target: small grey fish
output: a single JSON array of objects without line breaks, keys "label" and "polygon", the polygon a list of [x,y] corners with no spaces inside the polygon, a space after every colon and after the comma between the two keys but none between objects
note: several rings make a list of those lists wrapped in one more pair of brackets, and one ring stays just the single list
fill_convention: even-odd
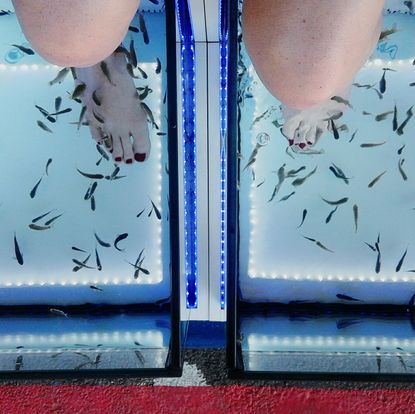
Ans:
[{"label": "small grey fish", "polygon": [[360,144],[360,147],[363,148],[368,148],[377,147],[385,144],[387,142],[385,141],[378,143],[366,143]]},{"label": "small grey fish", "polygon": [[96,262],[98,271],[101,271],[102,270],[102,266],[100,260],[97,249],[95,247]]},{"label": "small grey fish", "polygon": [[129,60],[131,64],[134,68],[138,66],[137,65],[138,63],[136,54],[134,45],[134,41],[133,38],[130,42],[129,53],[130,51],[130,58]]},{"label": "small grey fish", "polygon": [[100,67],[102,71],[106,77],[109,82],[110,83],[114,86],[117,86],[112,82],[108,67],[105,61],[103,61],[100,63]]},{"label": "small grey fish", "polygon": [[352,108],[352,106],[349,101],[339,96],[334,96],[330,99],[336,102],[341,103],[351,108]]},{"label": "small grey fish", "polygon": [[296,228],[300,228],[303,224],[307,214],[307,209],[304,209],[302,215],[302,219],[300,225]]},{"label": "small grey fish", "polygon": [[278,192],[285,178],[285,164],[286,166],[285,162],[278,170],[277,174],[278,178],[278,182],[274,188],[273,192],[268,202],[271,202],[274,198],[275,196]]},{"label": "small grey fish", "polygon": [[133,32],[134,33],[139,33],[139,29],[138,28],[133,26],[129,26],[128,30]]},{"label": "small grey fish", "polygon": [[138,97],[140,100],[144,100],[148,95],[149,94],[153,92],[153,90],[147,86],[146,86],[142,88],[137,88],[138,93]]},{"label": "small grey fish", "polygon": [[401,175],[404,181],[406,181],[408,178],[402,167],[402,166],[405,161],[405,159],[403,158],[401,159],[399,159],[398,164],[398,168]]},{"label": "small grey fish", "polygon": [[388,112],[384,112],[380,114],[376,115],[375,120],[376,121],[382,121],[386,119],[388,115],[392,114],[395,112],[393,111],[386,111]]},{"label": "small grey fish", "polygon": [[24,261],[23,260],[23,255],[20,250],[19,245],[16,238],[16,234],[14,234],[14,243],[16,259],[20,265],[23,265]]},{"label": "small grey fish", "polygon": [[329,249],[325,246],[319,241],[315,239],[309,237],[303,236],[305,238],[310,241],[314,242],[316,245],[324,250],[328,251],[332,253],[334,253],[335,252]]},{"label": "small grey fish", "polygon": [[159,58],[157,56],[156,61],[156,67],[155,72],[156,74],[160,74],[161,70],[161,62]]},{"label": "small grey fish", "polygon": [[92,94],[92,98],[94,102],[97,106],[101,106],[101,100],[99,99],[97,95],[97,91],[95,90]]},{"label": "small grey fish", "polygon": [[59,111],[61,107],[62,102],[62,98],[59,96],[55,98],[55,112],[59,112]]},{"label": "small grey fish", "polygon": [[337,320],[336,325],[337,329],[343,329],[356,324],[362,322],[361,320],[353,319],[343,319],[338,321]]},{"label": "small grey fish", "polygon": [[137,67],[138,72],[139,70],[140,75],[143,79],[147,79],[148,77],[148,76],[145,71],[138,66]]},{"label": "small grey fish", "polygon": [[415,86],[415,82],[413,82],[409,84],[410,87]]},{"label": "small grey fish", "polygon": [[95,197],[93,196],[90,197],[90,202],[91,210],[94,211],[95,211],[96,207]]},{"label": "small grey fish", "polygon": [[407,117],[397,129],[396,132],[398,135],[402,135],[404,132],[403,130],[404,128],[412,117],[413,115],[413,114],[412,110],[413,106],[411,106],[406,113],[407,115]]},{"label": "small grey fish", "polygon": [[29,226],[30,229],[35,230],[46,230],[52,228],[49,226],[42,226],[35,224],[31,223]]},{"label": "small grey fish", "polygon": [[159,210],[156,206],[152,200],[151,199],[151,203],[155,213],[158,220],[161,220],[162,217],[160,212]]},{"label": "small grey fish", "polygon": [[142,209],[137,215],[136,217],[138,217],[136,218],[140,217],[145,210],[146,209]]},{"label": "small grey fish", "polygon": [[379,90],[383,95],[386,90],[386,81],[385,77],[386,71],[384,71],[380,81],[379,84]]},{"label": "small grey fish", "polygon": [[329,214],[326,219],[325,221],[327,225],[328,222],[329,223],[334,213],[337,211],[338,207],[337,205]]},{"label": "small grey fish", "polygon": [[20,371],[20,370],[23,366],[23,355],[18,355],[15,362],[15,369],[16,371]]},{"label": "small grey fish", "polygon": [[[100,288],[96,286],[92,285],[90,285],[90,289],[99,291],[103,292],[103,289]],[[97,269],[100,270],[102,269]]]},{"label": "small grey fish", "polygon": [[49,81],[49,85],[51,86],[55,84],[55,83],[59,83],[59,84],[63,82],[66,76],[69,72],[69,68],[66,68],[66,67],[59,71],[57,75],[53,80]]},{"label": "small grey fish", "polygon": [[100,145],[97,144],[96,147],[97,151],[99,152],[102,157],[108,161],[109,161],[109,157],[107,153],[102,149]]},{"label": "small grey fish", "polygon": [[145,360],[141,352],[137,350],[134,351],[134,352],[140,363],[143,368],[145,365]]},{"label": "small grey fish", "polygon": [[63,317],[68,318],[68,314],[63,311],[59,309],[54,308],[50,308],[49,311],[49,312],[58,316],[62,316]]},{"label": "small grey fish", "polygon": [[79,266],[83,268],[94,269],[94,267],[89,266],[82,262],[76,259],[72,259],[73,262]]},{"label": "small grey fish", "polygon": [[117,250],[122,251],[126,249],[121,249],[118,247],[118,243],[123,240],[127,238],[128,237],[128,233],[124,233],[122,234],[117,236],[114,242],[114,246]]},{"label": "small grey fish", "polygon": [[101,174],[91,174],[83,172],[78,169],[76,170],[82,175],[88,178],[95,179],[102,179],[105,177]]},{"label": "small grey fish", "polygon": [[83,106],[81,110],[79,118],[77,124],[77,129],[78,131],[83,123],[83,119],[85,115],[87,107],[85,106]]},{"label": "small grey fish", "polygon": [[99,123],[104,124],[105,122],[104,118],[100,115],[98,115],[94,110],[92,111],[95,118]]},{"label": "small grey fish", "polygon": [[379,250],[378,252],[377,259],[375,268],[375,272],[378,273],[380,272],[381,264],[381,254]]},{"label": "small grey fish", "polygon": [[352,135],[349,141],[348,140],[349,143],[352,142],[355,137],[357,132],[358,132],[358,129],[356,129]]},{"label": "small grey fish", "polygon": [[346,177],[346,176],[342,169],[333,163],[332,164],[331,168],[330,166],[329,168],[337,178],[343,179],[345,183],[348,184],[350,178]]},{"label": "small grey fish", "polygon": [[78,248],[74,246],[72,246],[72,250],[86,253],[86,251],[82,249]]},{"label": "small grey fish", "polygon": [[362,114],[366,116],[370,116],[373,115],[373,114],[366,111],[362,111]]},{"label": "small grey fish", "polygon": [[357,232],[358,226],[358,207],[355,203],[353,206],[354,223],[355,225],[355,233]]},{"label": "small grey fish", "polygon": [[49,158],[46,164],[45,170],[46,174],[47,176],[48,174],[48,168],[50,165],[52,161],[52,158]]},{"label": "small grey fish", "polygon": [[374,186],[387,171],[386,169],[385,171],[376,176],[368,185],[368,188],[370,188]]},{"label": "small grey fish", "polygon": [[403,255],[399,261],[396,267],[395,271],[398,272],[399,272],[401,268],[407,253],[408,249],[407,247]]},{"label": "small grey fish", "polygon": [[397,152],[399,156],[400,155],[401,155],[404,148],[405,148],[405,143],[403,146],[399,148]]},{"label": "small grey fish", "polygon": [[294,191],[289,194],[285,196],[280,199],[279,198],[279,202],[281,201],[285,201],[289,199],[291,196],[295,194],[295,191]]},{"label": "small grey fish", "polygon": [[106,247],[111,247],[111,244],[108,243],[103,241],[104,240],[101,240],[97,234],[98,233],[94,233],[96,239],[101,246]]},{"label": "small grey fish", "polygon": [[[68,113],[72,112],[72,108],[66,108],[57,112],[51,113],[50,116],[55,116],[57,117],[59,115]],[[54,122],[56,122],[56,120],[51,121]]]},{"label": "small grey fish", "polygon": [[79,83],[75,88],[71,96],[71,99],[76,99],[81,97],[86,89],[86,85],[83,83]]},{"label": "small grey fish", "polygon": [[366,242],[364,242],[372,251],[376,251],[376,248],[370,244]]},{"label": "small grey fish", "polygon": [[42,121],[38,120],[37,121],[37,125],[42,129],[47,132],[52,133],[53,133],[53,131],[45,125]]},{"label": "small grey fish", "polygon": [[340,205],[346,203],[348,201],[348,197],[345,197],[338,200],[331,201],[326,199],[322,197],[321,196],[322,200],[331,205]]},{"label": "small grey fish", "polygon": [[36,53],[33,50],[27,47],[21,46],[23,45],[12,44],[12,45],[20,50],[24,53],[28,55],[33,55]]},{"label": "small grey fish", "polygon": [[45,226],[48,226],[54,222],[52,221],[54,221],[63,215],[63,213],[61,214],[56,216],[45,222]]},{"label": "small grey fish", "polygon": [[43,178],[43,176],[42,176],[30,192],[30,197],[33,199],[35,197],[38,187],[40,184]]},{"label": "small grey fish", "polygon": [[285,177],[287,178],[291,177],[295,177],[299,172],[307,168],[305,167],[307,166],[301,166],[301,167],[295,170],[290,170],[286,173]]},{"label": "small grey fish", "polygon": [[127,63],[126,67],[127,71],[129,74],[133,79],[139,79],[139,77],[134,74],[134,69],[132,65],[130,64],[132,63]]},{"label": "small grey fish", "polygon": [[393,125],[393,131],[396,131],[398,127],[397,114],[397,107],[395,103],[394,108]]},{"label": "small grey fish", "polygon": [[152,111],[150,109],[144,102],[140,102],[140,104],[142,108],[145,112],[147,116],[152,124],[156,129],[159,129],[158,125],[155,122]]},{"label": "small grey fish", "polygon": [[353,83],[353,86],[360,88],[371,89],[375,84],[372,85],[366,84]]},{"label": "small grey fish", "polygon": [[149,38],[148,34],[144,17],[142,13],[138,13],[139,21],[139,26],[140,30],[143,35],[143,40],[146,45],[149,44]]},{"label": "small grey fish", "polygon": [[397,32],[398,31],[397,28],[396,24],[393,24],[392,28],[391,29],[387,29],[381,32],[379,39],[379,41],[384,40],[389,36]]},{"label": "small grey fish", "polygon": [[32,223],[35,223],[43,218],[49,214],[53,211],[55,210],[52,210],[48,211],[48,212],[41,215],[32,220]]},{"label": "small grey fish", "polygon": [[310,177],[317,171],[317,165],[310,173],[305,176],[304,177],[295,179],[291,184],[291,185],[295,186],[299,186],[301,185]]},{"label": "small grey fish", "polygon": [[342,300],[351,301],[362,301],[359,299],[357,299],[348,295],[342,294],[336,294],[336,297]]}]

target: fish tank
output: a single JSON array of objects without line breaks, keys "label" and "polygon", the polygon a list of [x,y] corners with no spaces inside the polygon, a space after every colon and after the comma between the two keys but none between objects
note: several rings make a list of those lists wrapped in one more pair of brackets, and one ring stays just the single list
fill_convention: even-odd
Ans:
[{"label": "fish tank", "polygon": [[314,146],[294,149],[284,135],[285,107],[263,85],[248,55],[241,29],[242,0],[230,0],[221,4],[221,28],[223,49],[229,48],[228,59],[222,61],[223,81],[222,88],[227,97],[222,103],[227,156],[227,272],[228,368],[230,377],[259,378],[384,379],[413,380],[415,371],[415,333],[414,314],[415,292],[415,242],[413,230],[415,219],[415,195],[411,183],[415,179],[413,99],[415,74],[415,16],[412,2],[386,1],[383,11],[383,28],[375,49],[353,79],[348,97],[342,99],[347,108],[341,116],[326,121],[331,124]]},{"label": "fish tank", "polygon": [[[175,5],[173,1],[142,1],[120,46],[110,57],[88,69],[56,66],[38,55],[23,33],[10,0],[0,0],[0,29],[2,41],[0,48],[0,134],[3,150],[0,154],[3,172],[0,182],[2,221],[0,272],[0,376],[97,376],[120,375],[153,376],[179,376],[182,368],[181,340],[185,332],[180,321],[179,294],[179,210],[177,158],[178,150],[177,126]],[[128,86],[137,106],[138,119],[124,119],[115,82]],[[111,119],[117,109],[119,118]]]}]

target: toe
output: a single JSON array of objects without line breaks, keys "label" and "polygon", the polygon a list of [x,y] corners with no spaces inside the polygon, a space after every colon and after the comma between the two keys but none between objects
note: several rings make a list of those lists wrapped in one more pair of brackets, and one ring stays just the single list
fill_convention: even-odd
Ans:
[{"label": "toe", "polygon": [[316,128],[315,126],[311,128],[310,129],[307,133],[305,137],[306,142],[308,146],[313,146],[315,142],[316,134]]},{"label": "toe", "polygon": [[132,144],[131,139],[129,133],[127,137],[125,137],[121,138],[121,141],[123,149],[123,155],[124,161],[128,164],[134,163],[133,162],[134,156]]},{"label": "toe", "polygon": [[300,123],[300,119],[297,117],[293,117],[286,122],[282,128],[282,134],[286,137],[290,144],[291,145],[293,144],[296,131],[298,128]]},{"label": "toe", "polygon": [[112,154],[113,158],[116,162],[121,162],[123,159],[123,149],[121,141],[121,139],[119,136],[115,136],[114,138],[113,136],[113,150]]},{"label": "toe", "polygon": [[149,157],[151,145],[149,137],[148,127],[146,122],[137,122],[134,129],[132,133],[133,141],[132,150],[134,155],[134,159],[139,162],[145,161]]},{"label": "toe", "polygon": [[306,146],[306,136],[310,130],[310,126],[307,124],[303,124],[303,122],[295,132],[294,137],[294,145],[297,145],[300,149],[304,149]]}]

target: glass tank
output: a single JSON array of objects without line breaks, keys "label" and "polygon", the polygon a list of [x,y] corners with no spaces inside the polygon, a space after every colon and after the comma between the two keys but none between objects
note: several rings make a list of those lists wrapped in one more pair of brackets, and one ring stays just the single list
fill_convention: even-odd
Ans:
[{"label": "glass tank", "polygon": [[[178,232],[175,21],[174,2],[143,0],[120,47],[107,59],[90,68],[59,67],[44,60],[25,38],[10,0],[0,0],[0,27],[2,42],[0,49],[0,137],[3,149],[0,155],[3,171],[0,181],[2,220],[0,271],[0,369],[1,375],[24,374],[102,375],[109,370],[113,373],[134,372],[139,375],[178,375],[180,371],[178,287]],[[129,117],[119,97],[131,91],[138,112]],[[116,160],[121,146],[124,153],[123,161]],[[115,83],[124,87],[121,94]]]},{"label": "glass tank", "polygon": [[340,114],[324,120],[324,131],[316,131],[320,137],[314,145],[301,148],[289,144],[285,125],[292,117],[288,109],[267,90],[258,76],[247,52],[241,27],[242,1],[231,1],[229,25],[230,41],[228,151],[228,247],[229,307],[228,311],[230,348],[228,361],[232,375],[296,375],[304,377],[310,374],[335,375],[407,375],[412,373],[414,358],[412,346],[414,330],[412,311],[415,296],[414,195],[411,183],[415,176],[415,160],[412,156],[415,124],[412,118],[415,71],[415,19],[412,2],[386,1],[383,12],[383,27],[375,49],[358,72],[344,95],[331,97],[332,102],[342,103],[345,108]]}]

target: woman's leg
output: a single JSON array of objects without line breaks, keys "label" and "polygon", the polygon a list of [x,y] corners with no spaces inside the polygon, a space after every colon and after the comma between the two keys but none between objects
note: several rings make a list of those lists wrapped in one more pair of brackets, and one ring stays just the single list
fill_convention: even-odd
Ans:
[{"label": "woman's leg", "polygon": [[381,17],[384,0],[303,0],[299,2],[284,0],[245,0],[243,8],[243,31],[244,41],[255,68],[264,85],[283,103],[292,108],[303,109],[311,107],[326,100],[347,87],[370,53],[379,38]]},{"label": "woman's leg", "polygon": [[92,65],[102,60],[111,54],[121,42],[128,30],[129,25],[139,6],[140,0],[13,0],[15,10],[23,31],[25,35],[35,50],[47,60],[61,66],[71,66],[80,67]]}]

